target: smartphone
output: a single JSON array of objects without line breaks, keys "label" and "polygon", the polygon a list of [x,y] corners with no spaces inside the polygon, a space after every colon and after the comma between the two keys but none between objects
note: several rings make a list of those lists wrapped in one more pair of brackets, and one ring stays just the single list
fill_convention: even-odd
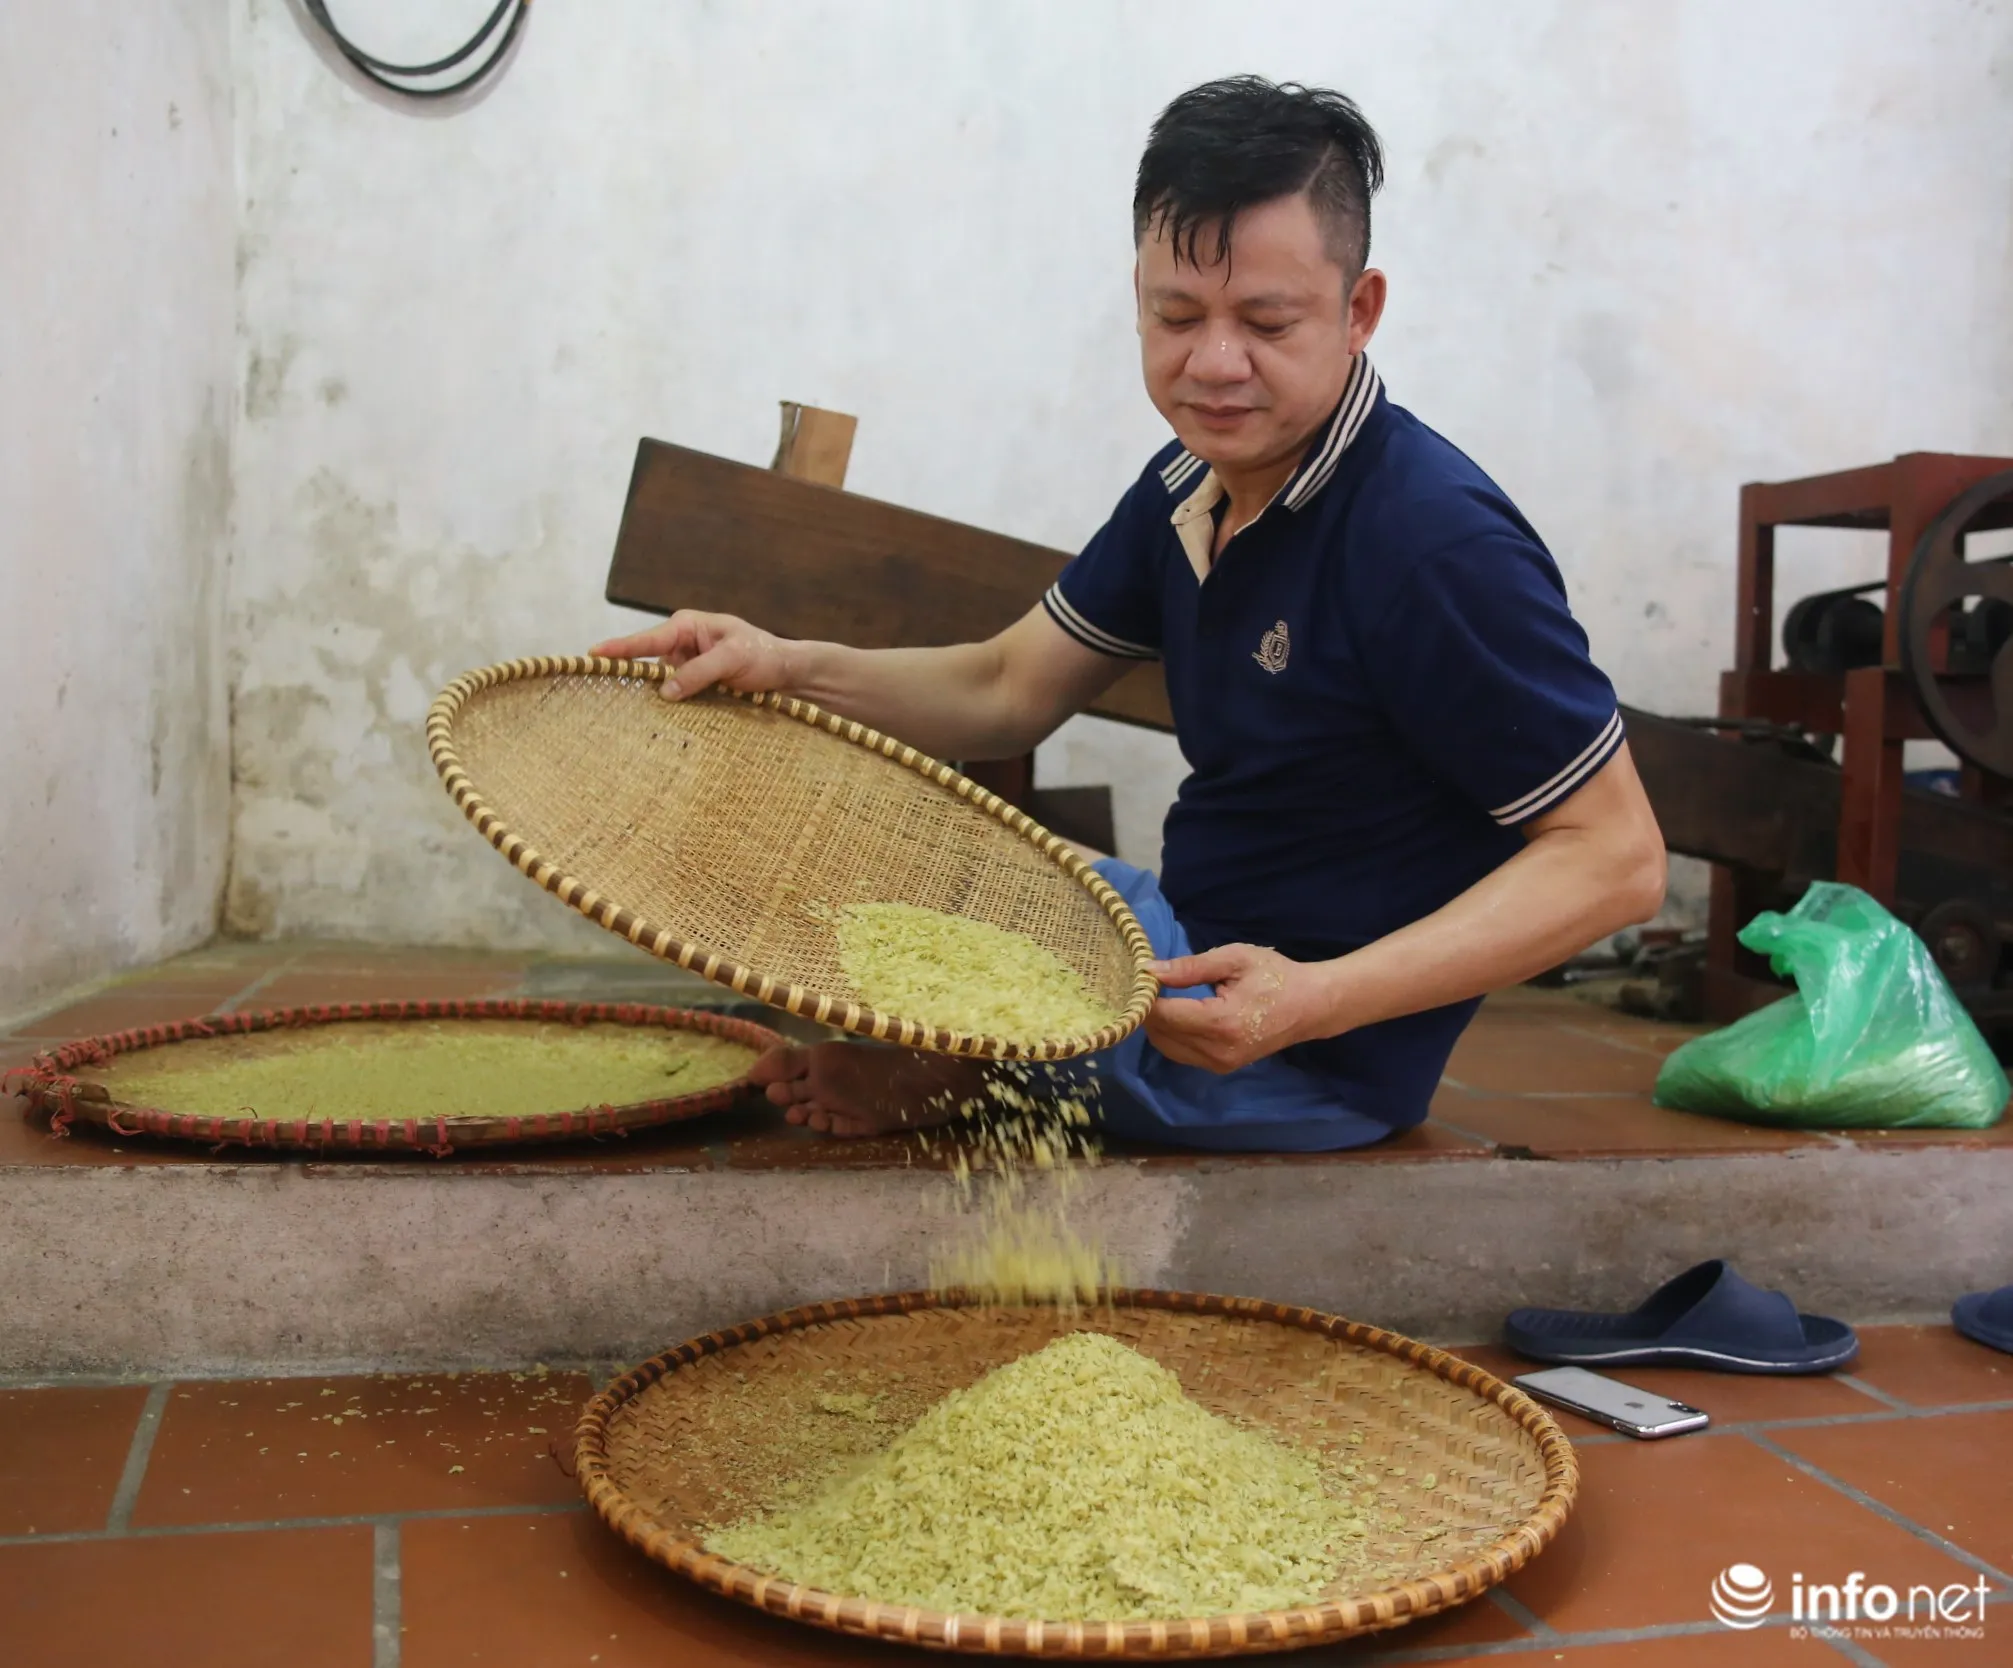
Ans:
[{"label": "smartphone", "polygon": [[1642,1440],[1660,1438],[1707,1427],[1710,1418],[1706,1412],[1581,1368],[1561,1367],[1513,1377],[1511,1383],[1535,1397]]}]

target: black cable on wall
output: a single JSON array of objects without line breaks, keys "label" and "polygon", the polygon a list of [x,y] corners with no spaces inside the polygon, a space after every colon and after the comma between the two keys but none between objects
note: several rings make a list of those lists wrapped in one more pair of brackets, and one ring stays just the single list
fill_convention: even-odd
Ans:
[{"label": "black cable on wall", "polygon": [[[330,16],[325,0],[303,0],[305,11],[354,69],[373,83],[397,95],[420,100],[441,99],[470,89],[491,73],[506,56],[527,15],[531,0],[500,0],[478,30],[458,50],[429,64],[399,65],[372,56],[349,40]],[[487,43],[488,51],[468,74],[446,85],[417,87],[408,82],[454,69],[481,53]]]}]

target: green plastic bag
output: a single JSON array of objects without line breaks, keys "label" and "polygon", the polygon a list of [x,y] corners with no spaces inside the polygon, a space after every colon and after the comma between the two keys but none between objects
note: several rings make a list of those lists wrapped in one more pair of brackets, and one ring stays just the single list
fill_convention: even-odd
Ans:
[{"label": "green plastic bag", "polygon": [[1999,1121],[2008,1100],[2009,1082],[1980,1032],[1956,999],[1921,939],[1859,888],[1814,882],[1790,914],[1762,912],[1738,934],[1744,946],[1768,956],[1777,975],[1792,977],[1799,990],[1721,1030],[1694,1039],[1672,1052],[1657,1077],[1653,1100],[1662,1106],[1781,1126],[1869,1128],[1984,1128]]}]

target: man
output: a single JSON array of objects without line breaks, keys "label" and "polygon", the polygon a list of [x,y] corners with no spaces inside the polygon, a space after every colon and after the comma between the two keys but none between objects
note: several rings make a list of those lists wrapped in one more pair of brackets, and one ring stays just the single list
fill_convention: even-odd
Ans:
[{"label": "man", "polygon": [[[1661,906],[1662,840],[1630,759],[1612,687],[1592,663],[1547,550],[1506,497],[1465,455],[1388,399],[1365,353],[1385,305],[1386,277],[1366,264],[1381,148],[1358,108],[1340,94],[1240,77],[1195,88],[1161,113],[1140,164],[1134,201],[1138,327],[1148,394],[1175,434],[1036,608],[988,643],[877,651],[776,639],[738,618],[687,612],[594,652],[669,661],[673,699],[713,686],[791,692],[946,758],[988,759],[1025,753],[1142,658],[1161,658],[1188,776],[1166,821],[1161,878],[1110,860],[1099,865],[1153,938],[1163,990],[1143,1030],[1099,1060],[1105,1121],[1122,1134],[1203,1147],[1310,1150],[1360,1145],[1422,1121],[1450,1051],[1485,992],[1530,977]],[[979,1069],[971,1062],[834,1044],[766,1056],[757,1073],[792,1121],[841,1136],[916,1124]]]}]

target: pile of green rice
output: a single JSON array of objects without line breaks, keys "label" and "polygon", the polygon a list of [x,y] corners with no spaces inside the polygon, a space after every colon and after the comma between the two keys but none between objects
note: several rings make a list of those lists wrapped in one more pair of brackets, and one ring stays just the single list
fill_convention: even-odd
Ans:
[{"label": "pile of green rice", "polygon": [[726,1557],[833,1593],[945,1612],[1056,1620],[1173,1619],[1313,1603],[1364,1529],[1355,1511],[1325,1490],[1313,1456],[1210,1413],[1186,1396],[1174,1374],[1108,1335],[1078,1332],[997,1369],[938,1403],[893,1443],[806,1503],[712,1531],[705,1544]]},{"label": "pile of green rice", "polygon": [[902,903],[851,904],[837,914],[836,935],[841,968],[864,1002],[880,1011],[969,1034],[1031,1039],[1083,1035],[1113,1023],[1118,1015],[1088,992],[1078,974],[1051,951],[1027,935],[974,919]]}]

